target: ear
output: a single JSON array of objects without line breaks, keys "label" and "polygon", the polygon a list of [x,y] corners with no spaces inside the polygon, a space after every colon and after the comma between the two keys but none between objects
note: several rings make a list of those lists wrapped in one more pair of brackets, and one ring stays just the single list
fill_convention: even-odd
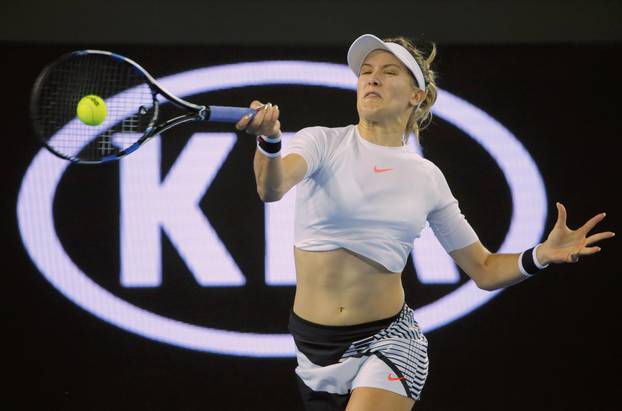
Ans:
[{"label": "ear", "polygon": [[415,107],[421,102],[425,99],[426,96],[424,91],[416,87],[411,96],[410,102],[413,107]]}]

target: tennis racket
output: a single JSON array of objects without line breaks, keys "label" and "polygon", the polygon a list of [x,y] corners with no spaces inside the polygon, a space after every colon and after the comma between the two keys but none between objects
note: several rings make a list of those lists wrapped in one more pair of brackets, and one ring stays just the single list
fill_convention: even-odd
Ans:
[{"label": "tennis racket", "polygon": [[[67,53],[44,68],[36,80],[31,94],[30,113],[34,131],[47,149],[58,157],[80,164],[98,164],[120,159],[134,151],[150,138],[180,124],[191,121],[201,121],[237,123],[243,116],[256,113],[255,109],[236,107],[197,105],[179,98],[166,91],[145,69],[131,59],[108,51],[92,50],[84,50]],[[101,124],[90,125],[83,121],[84,116],[78,117],[78,105],[84,96],[99,96],[104,102],[105,115]],[[170,102],[184,111],[177,116],[161,120],[159,107],[164,102]]]}]

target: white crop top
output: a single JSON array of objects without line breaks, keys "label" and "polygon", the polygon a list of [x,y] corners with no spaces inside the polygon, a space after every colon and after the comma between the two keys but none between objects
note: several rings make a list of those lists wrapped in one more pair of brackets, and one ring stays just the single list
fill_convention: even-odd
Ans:
[{"label": "white crop top", "polygon": [[292,153],[300,154],[308,164],[306,175],[297,186],[295,213],[295,248],[312,251],[323,251],[345,248],[379,263],[391,272],[402,272],[415,241],[428,220],[436,236],[447,252],[462,248],[477,241],[478,237],[461,212],[440,169],[430,161],[405,147],[389,147],[374,144],[362,138],[355,124],[339,128],[313,127],[302,129],[295,135],[284,150],[283,156]]}]

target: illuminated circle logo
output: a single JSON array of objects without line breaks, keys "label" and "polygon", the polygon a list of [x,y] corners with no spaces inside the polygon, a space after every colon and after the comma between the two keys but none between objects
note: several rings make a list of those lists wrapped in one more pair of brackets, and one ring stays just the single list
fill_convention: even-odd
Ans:
[{"label": "illuminated circle logo", "polygon": [[[293,340],[289,334],[271,334],[247,333],[215,329],[186,323],[161,316],[126,302],[98,285],[79,269],[65,251],[54,227],[53,202],[57,186],[69,163],[59,159],[43,149],[38,152],[26,173],[18,197],[17,214],[21,236],[31,259],[48,281],[71,301],[100,318],[125,330],[162,342],[196,350],[228,355],[263,357],[291,357],[295,355]],[[522,145],[509,131],[482,110],[440,89],[433,113],[460,129],[484,148],[496,161],[503,173],[510,189],[513,206],[510,228],[498,252],[514,252],[530,247],[542,237],[546,216],[546,197],[543,183],[535,163]],[[347,66],[324,63],[297,61],[269,61],[218,66],[194,70],[163,78],[160,84],[180,97],[238,87],[281,84],[356,90],[356,80]],[[501,290],[490,292],[479,289],[472,280],[432,303],[416,310],[415,315],[424,332],[434,330],[467,314],[496,296]],[[414,246],[413,259],[420,280],[424,283],[455,282],[458,275],[456,267],[427,228]],[[273,285],[291,285],[293,280],[279,275],[278,265],[283,264],[276,247],[270,248],[272,234],[266,233],[266,283]],[[290,200],[266,205],[266,218],[284,214],[269,211],[271,206],[288,208],[291,216],[294,203]],[[128,116],[129,111],[106,120],[108,125]],[[60,138],[73,126],[71,121],[53,138]],[[131,156],[139,156],[142,148]]]}]

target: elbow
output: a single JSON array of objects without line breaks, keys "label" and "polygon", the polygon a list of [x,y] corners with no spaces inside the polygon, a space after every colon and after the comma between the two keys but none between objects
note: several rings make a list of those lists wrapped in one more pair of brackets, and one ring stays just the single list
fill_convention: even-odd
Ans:
[{"label": "elbow", "polygon": [[257,192],[261,200],[262,201],[266,203],[279,201],[283,196],[283,194],[277,191],[268,191],[262,190],[258,188]]},{"label": "elbow", "polygon": [[274,180],[270,180],[266,181],[265,179],[256,178],[256,189],[260,199],[265,203],[278,201],[284,196],[286,191],[283,188],[283,184],[281,183],[276,184]]},{"label": "elbow", "polygon": [[472,273],[467,273],[473,280],[479,289],[487,291],[492,291],[497,288],[494,283],[491,273],[481,269],[476,272]]},{"label": "elbow", "polygon": [[489,253],[483,258],[482,258],[474,268],[474,272],[472,276],[478,288],[487,291],[493,291],[499,288],[494,270],[492,268],[489,264],[490,261],[489,258],[491,254]]},{"label": "elbow", "polygon": [[481,282],[476,282],[476,284],[478,287],[479,288],[486,291],[492,291],[496,289],[492,284],[486,282],[480,281]]},{"label": "elbow", "polygon": [[485,279],[480,276],[476,275],[471,274],[473,273],[468,273],[469,277],[471,278],[478,288],[483,290],[490,291],[490,287],[489,283],[485,281]]},{"label": "elbow", "polygon": [[481,289],[487,291],[494,291],[498,289],[503,288],[503,284],[500,283],[495,281],[494,279],[489,276],[485,276],[482,278],[478,280],[480,281],[476,281],[477,286]]}]

